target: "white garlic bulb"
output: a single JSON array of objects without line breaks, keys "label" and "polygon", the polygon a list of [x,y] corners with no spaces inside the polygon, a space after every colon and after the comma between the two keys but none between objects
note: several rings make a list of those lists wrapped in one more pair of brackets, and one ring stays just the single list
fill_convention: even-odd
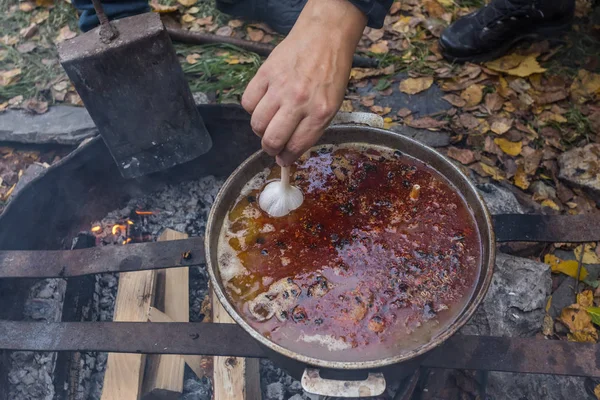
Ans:
[{"label": "white garlic bulb", "polygon": [[259,204],[260,208],[271,216],[276,217],[281,217],[288,214],[302,205],[304,199],[301,190],[294,186],[290,185],[289,180],[289,167],[281,167],[281,180],[269,183],[263,190],[259,197]]}]

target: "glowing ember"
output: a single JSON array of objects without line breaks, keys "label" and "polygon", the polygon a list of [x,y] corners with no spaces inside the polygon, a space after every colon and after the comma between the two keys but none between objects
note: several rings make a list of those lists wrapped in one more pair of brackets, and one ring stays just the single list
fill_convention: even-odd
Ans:
[{"label": "glowing ember", "polygon": [[134,222],[130,220],[127,220],[127,224],[130,225],[134,225]]},{"label": "glowing ember", "polygon": [[152,215],[155,213],[152,211],[141,211],[137,210],[134,212],[138,215]]},{"label": "glowing ember", "polygon": [[124,232],[126,231],[126,227],[125,225],[115,224],[112,228],[112,234],[115,235],[120,232]]},{"label": "glowing ember", "polygon": [[102,230],[101,226],[95,226],[91,228],[91,231],[95,233],[100,232]]}]

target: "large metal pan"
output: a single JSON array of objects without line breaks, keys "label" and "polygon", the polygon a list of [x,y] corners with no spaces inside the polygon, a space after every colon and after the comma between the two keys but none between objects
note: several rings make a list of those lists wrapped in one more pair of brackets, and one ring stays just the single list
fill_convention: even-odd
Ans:
[{"label": "large metal pan", "polygon": [[[324,395],[340,395],[342,390],[347,396],[378,395],[385,387],[384,375],[379,372],[393,366],[406,366],[410,364],[414,367],[414,363],[420,356],[436,347],[453,335],[469,320],[484,297],[490,284],[495,257],[495,240],[491,217],[483,201],[475,188],[465,175],[440,153],[414,140],[387,130],[373,127],[350,125],[338,125],[328,128],[318,144],[364,143],[383,146],[399,150],[406,154],[426,163],[447,178],[466,201],[474,216],[479,231],[482,248],[482,254],[476,286],[469,300],[454,321],[436,335],[427,343],[406,351],[373,361],[355,362],[330,361],[308,356],[285,348],[266,338],[247,323],[236,310],[226,295],[220,276],[217,253],[218,240],[223,221],[239,195],[243,186],[259,172],[273,165],[274,159],[262,151],[253,154],[234,171],[225,183],[214,202],[208,221],[205,244],[208,268],[215,293],[232,318],[259,342],[272,352],[276,361],[295,360],[295,369],[299,364],[305,367],[302,377],[302,384],[307,391]],[[342,382],[322,379],[315,367],[329,371],[361,370],[379,373],[371,374],[364,382],[348,381]]]}]

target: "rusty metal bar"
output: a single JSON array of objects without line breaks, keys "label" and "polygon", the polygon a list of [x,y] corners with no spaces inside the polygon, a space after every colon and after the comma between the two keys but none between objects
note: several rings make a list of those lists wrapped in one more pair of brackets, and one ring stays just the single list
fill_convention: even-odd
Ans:
[{"label": "rusty metal bar", "polygon": [[108,246],[77,250],[17,251],[0,251],[0,278],[34,278],[71,277],[110,272],[125,272],[142,270],[172,268],[199,265],[205,262],[204,245],[204,237],[196,237],[184,240],[131,244],[120,246]]},{"label": "rusty metal bar", "polygon": [[502,214],[493,216],[494,231],[498,242],[512,242],[516,241],[529,242],[572,242],[576,243],[591,242],[600,240],[600,217],[596,215],[584,214],[586,215],[548,215],[526,214]]},{"label": "rusty metal bar", "polygon": [[[156,354],[191,354],[245,357],[265,357],[266,353],[258,342],[236,324],[188,323],[129,323],[125,322],[51,323],[0,321],[0,349],[38,351],[99,351]],[[529,373],[600,377],[600,348],[597,344],[579,343],[555,340],[455,335],[428,355],[422,365],[427,367],[438,368],[482,370]]]},{"label": "rusty metal bar", "polygon": [[[111,272],[125,272],[149,269],[202,265],[205,261],[203,237],[196,237],[184,240],[164,242],[153,242],[120,246],[109,246],[79,250],[10,251],[0,251],[0,278],[34,278],[69,277]],[[568,216],[552,215],[554,216],[536,215],[508,214],[493,216],[496,237],[498,241],[577,242],[591,242],[600,240],[600,217],[587,215]],[[183,253],[191,251],[191,259],[187,260],[182,257]]]}]

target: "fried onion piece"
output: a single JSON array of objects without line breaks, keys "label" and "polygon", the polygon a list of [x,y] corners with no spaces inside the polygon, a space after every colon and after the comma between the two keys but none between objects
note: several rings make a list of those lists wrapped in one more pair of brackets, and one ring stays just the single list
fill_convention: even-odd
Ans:
[{"label": "fried onion piece", "polygon": [[250,313],[257,321],[262,322],[271,319],[274,315],[281,321],[286,320],[290,310],[296,305],[296,300],[301,293],[301,288],[290,278],[283,278],[270,286],[268,291],[260,294],[253,300],[248,303]]}]

